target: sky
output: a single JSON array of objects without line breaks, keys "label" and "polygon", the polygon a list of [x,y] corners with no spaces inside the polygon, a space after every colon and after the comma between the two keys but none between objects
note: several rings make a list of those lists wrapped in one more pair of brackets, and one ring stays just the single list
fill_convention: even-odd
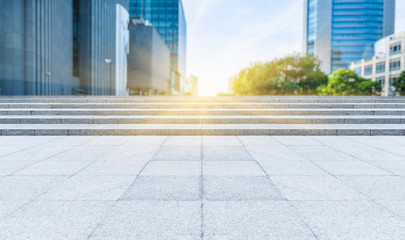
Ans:
[{"label": "sky", "polygon": [[[255,62],[262,61],[267,61],[294,53],[301,53],[303,44],[303,0],[200,0],[183,0],[187,24],[187,74],[197,76],[199,80],[199,96],[213,96],[220,92],[226,93],[228,89],[228,79],[236,74],[242,69]],[[396,32],[405,31],[405,0],[397,0]]]}]

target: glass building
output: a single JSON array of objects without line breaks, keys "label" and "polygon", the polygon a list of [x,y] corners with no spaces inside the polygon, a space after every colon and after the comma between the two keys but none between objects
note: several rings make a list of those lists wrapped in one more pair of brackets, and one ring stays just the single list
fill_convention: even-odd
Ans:
[{"label": "glass building", "polygon": [[[125,15],[129,23],[128,9],[130,0],[6,0],[0,0],[0,95],[66,95],[79,94],[102,95],[117,95],[117,86],[125,85],[118,82],[126,80],[125,72],[127,68],[121,62],[127,59],[126,54],[117,55],[122,49],[120,44],[120,32],[116,31],[118,25],[118,9],[124,8]],[[118,8],[117,4],[122,7]]]},{"label": "glass building", "polygon": [[374,43],[383,37],[394,33],[395,23],[395,0],[305,0],[304,21],[304,50],[308,56],[318,56],[322,62],[322,70],[326,73],[331,73],[338,69],[347,68],[352,62],[370,58],[374,55]]},{"label": "glass building", "polygon": [[186,41],[187,27],[184,12],[183,5],[181,0],[130,0],[130,14],[131,18],[142,18],[146,21],[149,21],[157,31],[171,52],[171,69],[172,73],[171,86],[171,92],[173,93],[180,92],[182,83],[186,81],[186,47],[187,43]]}]

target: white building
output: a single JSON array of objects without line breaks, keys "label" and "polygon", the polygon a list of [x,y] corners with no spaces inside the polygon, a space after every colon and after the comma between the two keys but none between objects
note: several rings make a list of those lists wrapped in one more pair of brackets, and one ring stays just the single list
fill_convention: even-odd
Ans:
[{"label": "white building", "polygon": [[375,51],[374,57],[370,59],[364,59],[358,62],[351,63],[350,68],[351,69],[364,78],[379,82],[381,83],[383,90],[383,95],[386,96],[392,95],[392,90],[391,86],[394,80],[400,76],[401,72],[405,71],[405,31],[404,33],[393,35],[383,38],[376,42],[374,47]]}]

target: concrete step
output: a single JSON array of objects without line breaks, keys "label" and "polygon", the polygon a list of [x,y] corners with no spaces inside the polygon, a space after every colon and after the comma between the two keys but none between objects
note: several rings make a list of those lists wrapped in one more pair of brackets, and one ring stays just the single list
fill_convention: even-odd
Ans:
[{"label": "concrete step", "polygon": [[0,124],[405,124],[405,116],[319,116],[158,116],[154,115],[150,116],[63,116],[52,115],[48,116],[0,116]]},{"label": "concrete step", "polygon": [[144,97],[88,97],[90,96],[82,97],[68,96],[70,97],[0,97],[0,103],[405,103],[405,97],[355,97],[347,96],[331,97],[309,96],[265,96],[243,97],[218,97],[214,98],[210,97]]},{"label": "concrete step", "polygon": [[36,125],[24,124],[1,125],[0,135],[6,136],[7,135],[179,135],[231,135],[235,136],[248,135],[339,135],[343,136],[356,135],[386,135],[405,136],[405,125],[397,124],[392,125],[388,124],[355,124],[357,125],[346,124],[247,124],[166,124],[77,124],[72,125],[66,124],[56,124],[56,125],[42,124]]},{"label": "concrete step", "polygon": [[0,116],[9,115],[23,115],[27,116],[32,115],[80,115],[84,116],[89,115],[104,115],[102,116],[115,115],[131,116],[138,115],[186,115],[197,116],[220,115],[234,116],[237,115],[275,115],[273,116],[282,115],[334,115],[332,116],[347,115],[405,115],[405,109],[327,109],[297,109],[291,108],[289,109],[4,109],[0,110]]},{"label": "concrete step", "polygon": [[0,103],[0,109],[4,110],[11,109],[286,109],[290,108],[299,109],[329,109],[331,108],[346,109],[405,109],[405,103],[59,103],[52,102],[48,103]]}]

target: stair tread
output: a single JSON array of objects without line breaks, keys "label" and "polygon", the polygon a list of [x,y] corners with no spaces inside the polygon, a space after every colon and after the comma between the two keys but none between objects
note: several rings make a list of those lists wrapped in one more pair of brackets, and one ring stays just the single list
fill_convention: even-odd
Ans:
[{"label": "stair tread", "polygon": [[15,129],[91,129],[349,129],[373,129],[377,130],[382,129],[398,129],[405,130],[405,124],[51,124],[53,125],[45,124],[38,124],[34,125],[28,124],[5,124],[0,126],[0,130]]}]

